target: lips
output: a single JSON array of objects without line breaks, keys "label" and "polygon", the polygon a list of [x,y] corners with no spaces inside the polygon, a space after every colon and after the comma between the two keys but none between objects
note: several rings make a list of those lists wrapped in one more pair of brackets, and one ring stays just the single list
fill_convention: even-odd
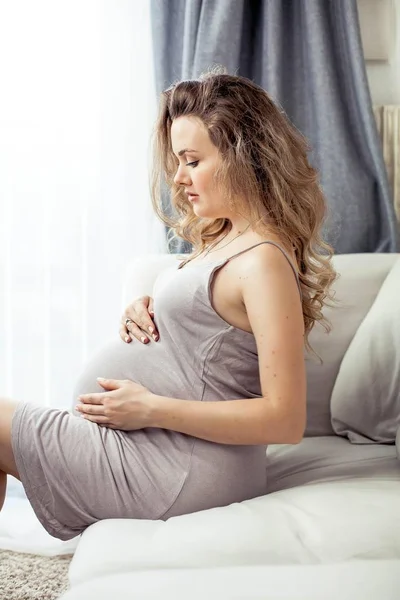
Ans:
[{"label": "lips", "polygon": [[198,194],[192,193],[187,191],[186,193],[188,197],[189,201],[194,202],[197,200],[198,196]]}]

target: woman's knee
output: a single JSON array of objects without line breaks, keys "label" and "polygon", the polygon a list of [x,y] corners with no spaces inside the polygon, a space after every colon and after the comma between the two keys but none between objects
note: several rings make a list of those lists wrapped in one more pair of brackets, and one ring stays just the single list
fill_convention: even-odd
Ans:
[{"label": "woman's knee", "polygon": [[11,443],[11,426],[13,417],[18,403],[10,399],[4,398],[0,398],[0,471],[10,474],[19,479],[19,474],[17,470]]}]

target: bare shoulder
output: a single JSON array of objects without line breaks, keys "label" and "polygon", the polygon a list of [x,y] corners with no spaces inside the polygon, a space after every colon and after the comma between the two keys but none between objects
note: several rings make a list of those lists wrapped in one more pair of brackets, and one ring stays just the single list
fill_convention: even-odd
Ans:
[{"label": "bare shoulder", "polygon": [[260,244],[242,255],[242,260],[239,267],[239,286],[244,306],[249,317],[256,312],[260,297],[264,299],[263,305],[270,317],[291,313],[291,321],[297,323],[297,329],[303,331],[304,324],[303,322],[302,303],[296,278],[293,269],[298,273],[297,264],[293,253],[276,240],[279,247],[269,243]]},{"label": "bare shoulder", "polygon": [[293,271],[293,268],[298,276],[299,271],[295,255],[293,250],[284,246],[280,240],[270,239],[267,244],[265,240],[255,237],[252,248],[242,254],[236,262],[237,267],[236,272],[241,281],[245,282],[258,277],[262,277],[266,283],[272,275],[279,275],[283,278],[283,283],[290,281],[295,283],[295,289],[298,293],[297,281]]},{"label": "bare shoulder", "polygon": [[243,264],[254,269],[260,268],[263,269],[267,266],[274,267],[282,266],[285,268],[288,266],[290,270],[290,265],[285,255],[286,254],[290,261],[297,271],[296,257],[293,250],[284,245],[280,239],[272,239],[264,240],[261,238],[256,237],[254,243],[255,247],[243,254]]}]

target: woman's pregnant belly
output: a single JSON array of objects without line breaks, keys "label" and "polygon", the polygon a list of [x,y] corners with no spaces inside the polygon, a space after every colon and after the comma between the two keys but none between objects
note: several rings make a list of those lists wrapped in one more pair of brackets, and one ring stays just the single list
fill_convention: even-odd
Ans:
[{"label": "woman's pregnant belly", "polygon": [[[128,344],[117,337],[107,343],[89,359],[77,380],[73,394],[74,405],[79,394],[104,392],[104,389],[96,382],[97,377],[116,379],[128,379],[136,382],[147,388],[151,392],[158,395],[188,399],[195,398],[193,373],[182,364],[182,358],[179,354],[179,349],[174,349],[161,340],[157,342],[152,340],[148,344],[144,344],[135,339]],[[200,378],[196,381],[197,393],[201,386]]]},{"label": "woman's pregnant belly", "polygon": [[[160,516],[152,511],[162,508],[161,515],[174,502],[188,474],[195,438],[179,432],[152,427],[129,431],[121,431],[102,427],[102,436],[105,460],[111,460],[113,468],[119,477],[124,476],[131,485],[132,494],[136,497],[136,505],[141,504],[143,518],[157,518]],[[180,389],[182,378],[176,379],[168,366],[163,348],[153,341],[147,346],[135,340],[128,345],[118,337],[105,345],[89,359],[74,386],[72,413],[79,416],[75,408],[79,394],[100,393],[106,392],[96,381],[97,376],[109,379],[130,379],[146,387],[152,392],[167,396],[173,396],[167,392],[177,392],[173,397],[178,397],[178,390],[184,398],[186,390]]]},{"label": "woman's pregnant belly", "polygon": [[[157,428],[146,428],[132,431],[109,431],[118,438],[119,453],[123,460],[115,468],[124,469],[128,479],[140,476],[143,490],[145,480],[148,490],[143,493],[145,502],[151,502],[157,496],[157,506],[165,507],[163,512],[149,518],[165,518],[238,502],[264,494],[266,489],[266,447],[220,444],[170,430]],[[103,393],[104,389],[96,381],[97,377],[116,379],[130,379],[146,387],[152,392],[163,396],[187,399],[201,399],[200,378],[194,384],[192,373],[190,378],[177,367],[161,343],[153,341],[145,345],[134,339],[129,345],[117,337],[95,353],[85,366],[75,385],[72,411],[78,415],[74,408],[78,395],[89,393]],[[140,473],[135,472],[135,467],[140,463]]]}]

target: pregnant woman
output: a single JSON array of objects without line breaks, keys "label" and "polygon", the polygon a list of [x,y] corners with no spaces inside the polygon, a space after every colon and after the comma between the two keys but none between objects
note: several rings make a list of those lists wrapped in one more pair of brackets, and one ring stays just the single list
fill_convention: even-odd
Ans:
[{"label": "pregnant woman", "polygon": [[[52,536],[67,541],[96,521],[109,518],[162,519],[238,502],[267,493],[266,445],[300,443],[306,426],[306,384],[304,350],[311,350],[307,338],[316,320],[330,329],[321,312],[336,274],[331,265],[332,248],[319,237],[326,206],[315,169],[307,161],[308,142],[262,88],[245,78],[214,69],[196,80],[177,82],[161,94],[159,113],[155,128],[152,197],[155,211],[174,233],[192,244],[194,252],[158,275],[152,297],[141,298],[127,308],[121,322],[120,336],[99,350],[85,366],[75,386],[72,412],[1,398],[0,403],[0,508],[4,501],[7,473],[21,480],[38,519]],[[163,176],[170,189],[175,217],[165,215],[160,204],[160,183]]]}]

